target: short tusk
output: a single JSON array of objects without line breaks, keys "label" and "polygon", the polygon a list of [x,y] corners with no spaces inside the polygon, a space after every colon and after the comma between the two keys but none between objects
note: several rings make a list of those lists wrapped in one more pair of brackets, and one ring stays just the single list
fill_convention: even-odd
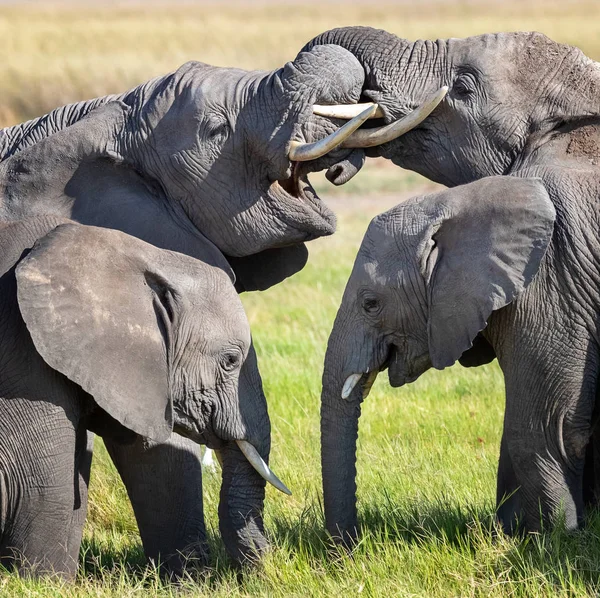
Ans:
[{"label": "short tusk", "polygon": [[344,384],[341,395],[342,399],[346,399],[350,396],[356,385],[359,382],[363,375],[364,374],[355,373],[348,376]]},{"label": "short tusk", "polygon": [[357,116],[368,107],[375,106],[377,110],[368,118],[383,118],[384,116],[383,110],[376,104],[372,103],[359,103],[357,104],[321,105],[313,104],[313,114],[330,118],[335,118],[347,120]]},{"label": "short tusk", "polygon": [[370,105],[367,109],[363,110],[360,114],[348,122],[330,135],[314,143],[302,143],[293,141],[289,143],[288,158],[292,161],[308,161],[317,159],[325,155],[340,145],[346,140],[367,120],[374,114],[377,109],[375,105]]},{"label": "short tusk", "polygon": [[292,493],[278,477],[273,473],[252,444],[243,440],[235,440],[238,446],[246,458],[249,462],[259,474],[263,478],[270,483],[276,488],[287,495],[291,495]]},{"label": "short tusk", "polygon": [[347,148],[360,148],[371,147],[383,144],[393,140],[405,134],[417,126],[427,118],[439,104],[447,94],[448,87],[444,86],[427,99],[424,103],[402,118],[386,126],[361,130],[355,132],[345,140],[342,147]]}]

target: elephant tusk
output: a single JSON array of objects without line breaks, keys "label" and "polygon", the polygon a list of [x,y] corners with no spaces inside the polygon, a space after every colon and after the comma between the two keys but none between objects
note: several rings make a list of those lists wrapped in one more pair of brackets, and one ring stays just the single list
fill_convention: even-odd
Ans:
[{"label": "elephant tusk", "polygon": [[321,105],[313,104],[313,114],[330,118],[335,118],[348,120],[357,116],[368,107],[375,106],[377,110],[368,118],[383,118],[384,116],[383,110],[376,104],[372,103],[359,103],[357,104]]},{"label": "elephant tusk", "polygon": [[355,373],[348,376],[344,384],[341,395],[342,399],[348,399],[355,387],[358,382],[359,382],[363,375],[364,374]]},{"label": "elephant tusk", "polygon": [[236,440],[236,442],[241,451],[260,476],[280,491],[288,495],[293,494],[285,485],[270,469],[260,455],[255,447],[249,442],[242,440]]},{"label": "elephant tusk", "polygon": [[350,120],[336,131],[328,136],[314,143],[302,143],[294,141],[290,142],[288,152],[288,157],[290,161],[310,161],[322,157],[340,145],[346,140],[365,122],[376,112],[377,108],[374,104],[364,110],[357,116]]},{"label": "elephant tusk", "polygon": [[342,147],[347,148],[359,148],[372,147],[386,143],[395,139],[403,135],[416,127],[428,117],[443,99],[446,95],[449,87],[445,86],[438,90],[422,104],[414,110],[402,118],[386,126],[355,131],[352,135],[345,140]]}]

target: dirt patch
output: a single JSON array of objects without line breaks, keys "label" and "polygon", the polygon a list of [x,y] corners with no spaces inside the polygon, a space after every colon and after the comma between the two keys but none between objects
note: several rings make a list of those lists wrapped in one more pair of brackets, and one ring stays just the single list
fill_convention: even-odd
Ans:
[{"label": "dirt patch", "polygon": [[584,157],[590,159],[594,165],[600,160],[600,148],[597,142],[597,130],[592,127],[584,127],[570,131],[570,140],[566,152],[574,157]]}]

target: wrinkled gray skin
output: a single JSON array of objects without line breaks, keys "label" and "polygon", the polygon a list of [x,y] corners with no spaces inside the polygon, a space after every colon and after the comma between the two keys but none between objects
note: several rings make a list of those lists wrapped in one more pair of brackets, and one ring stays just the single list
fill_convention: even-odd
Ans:
[{"label": "wrinkled gray skin", "polygon": [[[307,171],[333,167],[327,175],[335,183],[345,182],[362,164],[364,151],[339,150],[312,163],[291,164],[286,156],[289,141],[312,142],[337,129],[340,123],[312,115],[312,103],[357,102],[364,80],[362,68],[353,56],[340,48],[327,47],[306,53],[277,71],[268,73],[219,68],[195,62],[184,65],[175,73],[150,81],[126,93],[65,106],[35,120],[0,131],[0,220],[11,221],[35,215],[50,214],[97,226],[118,229],[160,247],[196,257],[228,270],[221,253],[226,254],[238,291],[266,289],[303,268],[308,254],[303,242],[335,231],[335,217],[317,198],[304,175]],[[139,439],[131,446],[106,439],[107,447],[129,492],[146,554],[176,572],[183,564],[176,554],[202,535],[201,472],[196,446],[188,440],[174,435],[168,442],[159,444]],[[236,447],[228,447],[224,454],[224,483],[221,495],[221,529],[229,554],[241,562],[256,546],[265,547],[261,518],[244,517],[246,513],[258,514],[264,488],[233,474],[246,468],[246,461]]]},{"label": "wrinkled gray skin", "polygon": [[[528,178],[490,177],[427,197],[410,200],[373,220],[362,243],[329,340],[323,378],[322,413],[322,463],[327,527],[332,534],[347,540],[355,537],[357,525],[355,451],[361,403],[379,371],[388,367],[390,384],[396,387],[415,380],[432,365],[440,370],[458,361],[470,367],[491,361],[496,355],[505,377],[506,408],[498,474],[498,518],[507,532],[514,532],[518,520],[529,530],[540,530],[540,514],[549,522],[563,508],[569,530],[581,523],[585,505],[598,503],[597,442],[593,426],[599,368],[597,325],[600,308],[600,248],[598,237],[600,177],[574,162],[571,168],[531,167]],[[344,382],[352,373],[365,373],[347,401],[340,398]],[[580,194],[561,193],[565,186]]]},{"label": "wrinkled gray skin", "polygon": [[[122,442],[136,442],[137,434],[160,442],[169,438],[173,429],[193,440],[227,452],[234,439],[244,439],[268,456],[271,426],[251,341],[249,325],[237,293],[223,270],[173,252],[161,250],[117,231],[74,224],[54,217],[40,217],[5,225],[0,230],[0,309],[3,340],[0,362],[0,564],[37,572],[54,571],[71,577],[76,571],[86,507],[91,455],[87,429]],[[239,477],[247,494],[233,506],[247,509],[254,499],[256,513],[246,513],[260,526],[264,483],[248,463],[225,458],[224,477]],[[188,537],[195,558],[206,539],[200,493],[194,537]],[[228,479],[225,494],[240,484],[240,480]],[[236,531],[226,524],[225,535]],[[146,492],[160,491],[148,485]],[[225,513],[226,521],[236,517]]]},{"label": "wrinkled gray skin", "polygon": [[387,32],[366,27],[347,27],[325,32],[307,44],[302,52],[322,44],[337,44],[352,52],[363,66],[365,73],[364,98],[379,103],[389,121],[395,120],[422,102],[428,95],[445,85],[450,88],[447,97],[421,125],[390,143],[368,150],[368,155],[383,155],[402,167],[417,171],[430,179],[451,187],[487,176],[513,173],[529,164],[534,153],[555,137],[567,134],[571,128],[580,129],[590,122],[597,122],[600,106],[600,66],[576,48],[555,42],[540,33],[511,33],[489,34],[463,39],[407,41]]},{"label": "wrinkled gray skin", "polygon": [[[276,248],[285,248],[262,256],[260,269],[253,260],[232,260],[241,289],[248,290],[269,286],[302,268],[307,255],[302,243],[334,232],[335,216],[317,197],[304,175],[310,170],[341,162],[353,152],[346,149],[316,163],[292,164],[287,157],[290,141],[312,142],[339,128],[335,121],[311,115],[313,103],[353,103],[359,99],[364,80],[362,67],[351,54],[332,45],[304,53],[281,69],[271,72],[251,72],[190,62],[171,74],[151,81],[119,96],[108,96],[59,108],[38,119],[0,131],[0,159],[6,158],[81,120],[93,109],[110,101],[123,101],[122,118],[101,124],[95,142],[98,155],[91,157],[75,152],[73,158],[82,162],[78,171],[65,185],[64,194],[76,203],[82,201],[99,177],[103,182],[91,205],[64,207],[62,211],[86,224],[106,226],[104,212],[110,212],[112,227],[117,219],[120,228],[135,236],[144,237],[144,220],[159,218],[180,227],[184,225],[195,228],[228,256],[240,258]],[[16,198],[4,205],[0,215],[4,220],[18,218],[31,212],[23,200]],[[129,194],[126,206],[107,191]],[[260,281],[264,269],[272,271],[266,281]],[[130,214],[134,208],[140,215],[134,220]],[[160,205],[155,205],[159,189],[161,197]]]},{"label": "wrinkled gray skin", "polygon": [[[519,300],[492,314],[483,335],[474,336],[451,319],[463,345],[463,364],[476,365],[498,357],[506,378],[507,405],[498,476],[498,501],[520,486],[520,490],[497,512],[507,531],[514,529],[514,518],[521,512],[527,529],[539,529],[539,498],[544,516],[555,513],[558,501],[563,499],[569,528],[578,525],[584,503],[598,503],[598,439],[590,424],[595,402],[598,359],[597,328],[600,247],[598,241],[600,182],[600,67],[575,48],[559,44],[537,33],[490,34],[466,39],[408,42],[383,31],[357,27],[328,31],[307,45],[307,49],[319,43],[337,43],[354,53],[366,69],[364,97],[378,102],[392,121],[444,84],[450,87],[447,98],[417,129],[369,154],[386,156],[396,163],[451,187],[492,175],[539,177],[557,213],[554,238],[535,282]],[[354,270],[330,339],[325,367],[322,403],[322,459],[327,527],[334,536],[354,537],[357,522],[355,500],[355,450],[361,391],[373,381],[364,378],[348,403],[339,398],[346,375],[372,364],[371,373],[389,358],[385,342],[375,343],[376,334],[353,320],[367,317],[352,309],[351,298],[360,278]],[[405,293],[396,286],[398,275],[382,265],[384,281],[393,276],[388,299],[397,305],[396,318],[420,331],[417,344],[401,342],[389,379],[397,385],[415,378],[429,365],[431,348],[425,330],[432,308],[427,283],[412,265],[414,288]],[[404,260],[417,258],[424,249],[413,246],[416,238],[426,238],[424,217],[415,220],[416,229],[394,230]],[[481,250],[458,240],[451,250],[472,260]],[[462,295],[451,310],[459,319],[467,306]],[[492,194],[502,206],[504,182]],[[474,216],[463,225],[477,228],[482,218]],[[455,354],[437,364],[441,368],[460,356]],[[374,222],[360,255],[378,226]],[[478,285],[470,281],[462,291],[468,293]],[[479,321],[482,325],[489,314],[481,308]]]}]

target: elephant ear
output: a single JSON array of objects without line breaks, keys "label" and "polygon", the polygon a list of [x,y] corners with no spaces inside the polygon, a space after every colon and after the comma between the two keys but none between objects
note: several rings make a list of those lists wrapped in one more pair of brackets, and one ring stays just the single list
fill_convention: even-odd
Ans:
[{"label": "elephant ear", "polygon": [[429,277],[428,298],[429,302],[428,331],[429,352],[433,366],[439,369],[452,365],[471,346],[478,333],[484,329],[491,313],[511,303],[531,282],[538,270],[552,235],[555,213],[554,207],[541,180],[502,176],[487,178],[428,197],[422,204],[426,212],[437,214],[437,222],[425,268]]},{"label": "elephant ear", "polygon": [[300,244],[287,247],[266,250],[246,257],[234,257],[226,256],[236,278],[235,287],[238,292],[262,290],[268,289],[301,270],[306,264],[308,257],[308,251],[305,244]]},{"label": "elephant ear", "polygon": [[117,231],[66,223],[58,227],[37,242],[31,251],[19,264],[16,270],[19,307],[35,346],[42,357],[51,367],[79,385],[113,418],[130,430],[158,441],[165,441],[172,431],[173,417],[168,381],[167,354],[169,323],[164,314],[171,314],[172,310],[160,308],[169,302],[171,290],[163,275],[150,262],[146,248],[157,249]]}]

